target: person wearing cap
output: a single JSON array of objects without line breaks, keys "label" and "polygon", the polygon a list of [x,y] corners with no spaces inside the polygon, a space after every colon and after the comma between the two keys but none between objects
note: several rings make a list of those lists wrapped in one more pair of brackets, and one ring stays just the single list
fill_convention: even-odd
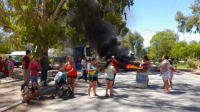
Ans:
[{"label": "person wearing cap", "polygon": [[40,59],[41,71],[41,82],[44,82],[45,87],[46,86],[47,74],[47,73],[49,66],[48,56],[47,52],[44,52],[42,58]]},{"label": "person wearing cap", "polygon": [[114,87],[114,83],[117,71],[118,71],[117,66],[119,62],[115,59],[115,56],[113,56],[111,57],[112,63],[112,67],[113,65],[116,71],[116,73],[114,75],[113,85]]}]

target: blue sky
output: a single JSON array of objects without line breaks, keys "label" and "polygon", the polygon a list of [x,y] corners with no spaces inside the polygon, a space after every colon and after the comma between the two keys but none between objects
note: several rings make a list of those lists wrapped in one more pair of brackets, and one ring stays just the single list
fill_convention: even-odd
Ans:
[{"label": "blue sky", "polygon": [[179,34],[179,41],[185,40],[189,42],[189,41],[194,40],[199,41],[200,39],[200,35],[198,34],[185,34],[178,32],[177,26],[178,24],[175,20],[175,16],[177,11],[181,11],[184,15],[189,15],[191,12],[190,8],[189,10],[190,4],[194,3],[194,0],[134,0],[134,4],[135,3],[131,8],[130,10],[126,9],[127,15],[127,26],[132,32],[136,31],[140,33],[143,36],[144,40],[144,47],[148,47],[150,44],[149,42],[154,34],[155,34],[155,32],[144,30],[147,29],[148,29],[156,31],[162,31],[166,29],[170,29]]}]

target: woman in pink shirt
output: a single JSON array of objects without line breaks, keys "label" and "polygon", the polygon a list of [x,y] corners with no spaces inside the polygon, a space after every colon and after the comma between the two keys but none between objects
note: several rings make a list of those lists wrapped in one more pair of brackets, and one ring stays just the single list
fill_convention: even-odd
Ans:
[{"label": "woman in pink shirt", "polygon": [[40,68],[41,68],[40,64],[37,60],[37,56],[33,56],[33,61],[29,63],[29,67],[31,79],[31,87],[33,87],[33,82],[38,82],[38,73]]},{"label": "woman in pink shirt", "polygon": [[8,74],[9,72],[9,77],[13,77],[12,78],[14,77],[14,72],[13,74],[14,68],[14,64],[15,62],[12,58],[12,56],[9,56],[8,63],[8,72],[9,70]]}]

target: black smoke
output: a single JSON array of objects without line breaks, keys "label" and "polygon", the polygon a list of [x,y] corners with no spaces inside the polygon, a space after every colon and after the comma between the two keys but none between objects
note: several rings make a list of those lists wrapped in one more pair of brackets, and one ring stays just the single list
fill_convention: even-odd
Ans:
[{"label": "black smoke", "polygon": [[94,23],[91,28],[90,38],[90,42],[92,43],[96,46],[98,54],[101,57],[106,57],[106,59],[110,58],[113,54],[118,61],[119,61],[119,65],[122,66],[123,66],[129,63],[130,61],[129,56],[128,58],[129,49],[127,47],[123,47],[119,46],[122,44],[118,41],[117,35],[118,31],[116,27],[117,26],[112,25],[110,22],[102,20],[103,19],[97,19]]}]

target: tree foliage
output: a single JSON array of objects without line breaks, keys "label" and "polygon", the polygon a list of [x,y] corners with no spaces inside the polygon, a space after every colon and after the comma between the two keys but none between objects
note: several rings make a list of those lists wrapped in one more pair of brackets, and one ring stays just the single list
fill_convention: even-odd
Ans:
[{"label": "tree foliage", "polygon": [[143,43],[144,39],[143,39],[142,35],[141,35],[137,32],[132,33],[130,30],[127,35],[123,38],[122,43],[123,46],[129,47],[132,51],[136,52],[137,57],[139,54],[140,56],[144,54]]},{"label": "tree foliage", "polygon": [[183,32],[184,34],[184,32],[195,33],[200,33],[200,28],[199,30],[200,26],[200,0],[195,0],[193,5],[192,3],[190,7],[189,7],[192,11],[192,13],[191,14],[187,16],[183,15],[183,13],[179,11],[177,12],[176,17],[176,21],[178,22],[178,26],[179,32]]},{"label": "tree foliage", "polygon": [[150,47],[148,49],[148,54],[151,59],[156,58],[158,57],[158,48],[159,50],[159,58],[161,59],[162,55],[166,54],[170,56],[171,56],[171,51],[172,49],[178,41],[179,37],[179,36],[172,31],[170,30],[164,30],[166,31],[162,31],[155,34],[150,41]]}]

